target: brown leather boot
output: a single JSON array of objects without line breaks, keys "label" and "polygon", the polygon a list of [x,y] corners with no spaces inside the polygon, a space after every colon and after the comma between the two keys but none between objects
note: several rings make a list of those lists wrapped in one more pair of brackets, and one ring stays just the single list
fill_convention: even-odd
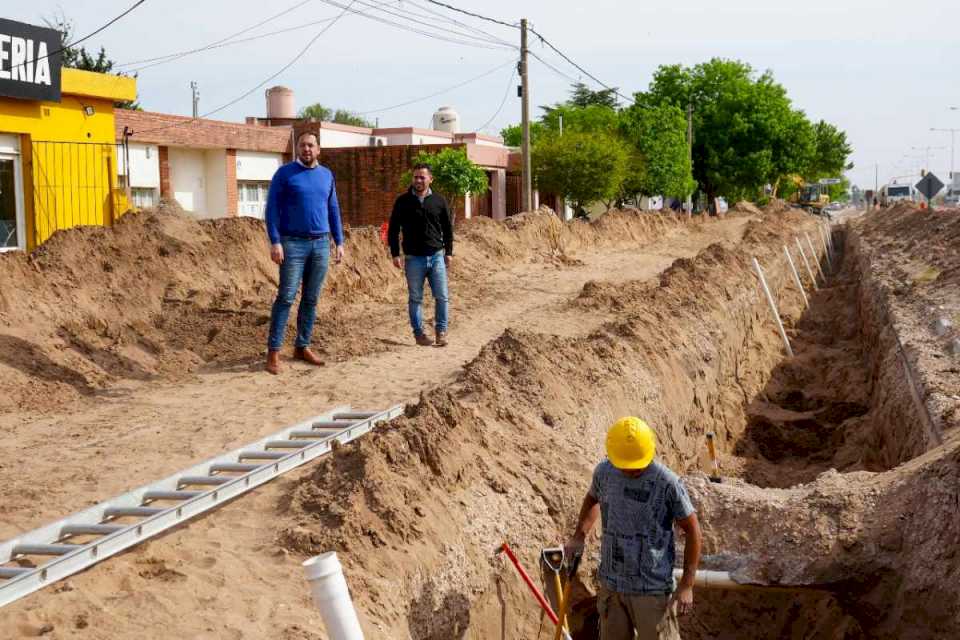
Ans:
[{"label": "brown leather boot", "polygon": [[322,360],[307,347],[296,347],[294,351],[294,358],[315,366],[324,366],[325,362]]},{"label": "brown leather boot", "polygon": [[280,371],[280,362],[279,351],[268,350],[268,353],[266,365],[266,371],[274,375],[278,375]]},{"label": "brown leather boot", "polygon": [[438,347],[444,347],[448,345],[447,332],[445,331],[438,331],[436,335],[435,345]]},{"label": "brown leather boot", "polygon": [[429,346],[433,345],[433,340],[425,334],[419,334],[415,336],[415,340],[417,345],[424,346]]}]

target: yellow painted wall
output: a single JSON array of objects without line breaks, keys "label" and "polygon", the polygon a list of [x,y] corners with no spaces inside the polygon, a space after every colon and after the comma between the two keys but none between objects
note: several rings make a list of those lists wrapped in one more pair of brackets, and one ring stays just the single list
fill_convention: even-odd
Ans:
[{"label": "yellow painted wall", "polygon": [[128,208],[122,189],[118,190],[113,101],[135,99],[136,84],[134,79],[63,68],[61,84],[63,93],[61,103],[31,101],[0,97],[0,132],[19,134],[23,166],[27,244],[28,251],[44,241],[57,230],[79,225],[109,225]]}]

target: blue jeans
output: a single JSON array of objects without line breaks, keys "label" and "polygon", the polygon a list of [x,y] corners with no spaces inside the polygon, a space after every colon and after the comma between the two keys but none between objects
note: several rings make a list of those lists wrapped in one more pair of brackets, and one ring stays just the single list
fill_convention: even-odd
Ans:
[{"label": "blue jeans", "polygon": [[272,308],[268,344],[268,350],[279,351],[283,343],[290,310],[302,282],[302,293],[297,316],[297,331],[295,347],[309,347],[316,316],[316,307],[329,262],[330,243],[329,235],[317,239],[297,238],[285,236],[280,237],[285,259],[279,267],[279,283],[278,292]]},{"label": "blue jeans", "polygon": [[448,294],[447,277],[443,250],[429,256],[405,256],[405,271],[408,287],[408,307],[410,323],[415,335],[420,335],[424,333],[423,327],[422,306],[424,291],[424,280],[429,281],[431,291],[435,300],[435,327],[437,332],[446,332],[448,325]]}]

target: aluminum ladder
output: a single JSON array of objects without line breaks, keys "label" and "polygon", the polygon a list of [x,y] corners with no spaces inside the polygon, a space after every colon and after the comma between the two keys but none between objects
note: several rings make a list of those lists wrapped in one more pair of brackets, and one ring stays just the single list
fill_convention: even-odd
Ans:
[{"label": "aluminum ladder", "polygon": [[[280,475],[331,451],[335,443],[345,444],[368,432],[376,425],[400,415],[404,409],[399,405],[381,412],[354,412],[346,405],[284,429],[250,444],[198,464],[153,483],[143,486],[0,544],[0,607],[69,576],[226,502]],[[35,557],[47,559],[37,564],[28,559]]]}]

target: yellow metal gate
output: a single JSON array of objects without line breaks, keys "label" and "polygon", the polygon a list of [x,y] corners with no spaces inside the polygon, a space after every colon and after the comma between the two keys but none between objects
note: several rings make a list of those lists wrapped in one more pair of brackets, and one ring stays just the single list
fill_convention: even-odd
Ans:
[{"label": "yellow metal gate", "polygon": [[30,159],[33,193],[33,234],[35,245],[40,245],[56,231],[82,225],[110,225],[126,210],[127,202],[120,185],[125,183],[124,177],[117,176],[118,156],[124,153],[123,144],[35,141],[31,145]]}]

